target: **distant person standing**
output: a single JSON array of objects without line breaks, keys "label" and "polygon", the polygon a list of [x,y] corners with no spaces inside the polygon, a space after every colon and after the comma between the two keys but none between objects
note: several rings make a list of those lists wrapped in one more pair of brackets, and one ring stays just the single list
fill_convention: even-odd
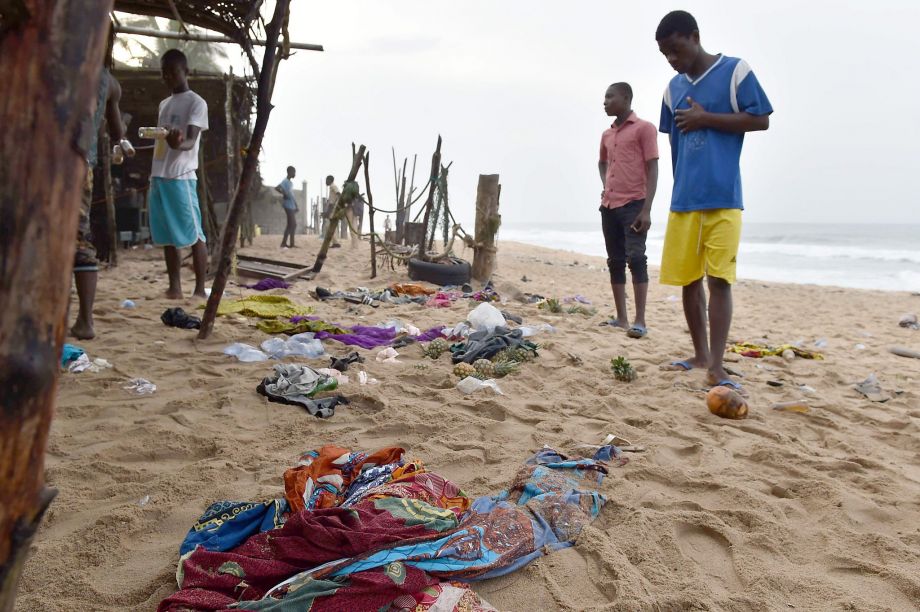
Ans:
[{"label": "distant person standing", "polygon": [[[657,187],[658,163],[657,130],[652,123],[640,119],[631,108],[633,93],[629,83],[619,82],[609,86],[605,93],[604,108],[607,115],[616,118],[611,127],[604,131],[601,141],[598,168],[604,188],[600,209],[603,233],[608,257],[608,267],[617,316],[610,324],[626,329],[628,337],[639,338],[647,335],[645,315],[649,279],[646,252],[646,237],[651,224],[650,211]],[[634,322],[630,327],[626,302],[626,269],[628,263],[632,278],[636,311]]]},{"label": "distant person standing", "polygon": [[[662,19],[655,34],[659,49],[676,73],[664,93],[659,130],[670,136],[674,184],[664,244],[660,277],[663,284],[682,286],[683,307],[694,347],[694,356],[662,367],[673,370],[707,369],[707,383],[741,390],[741,385],[730,379],[722,364],[732,317],[732,286],[736,277],[736,263],[741,231],[742,192],[739,162],[745,133],[768,129],[772,106],[749,65],[741,59],[707,53],[701,45],[699,28],[694,17],[685,11],[672,11]],[[708,276],[709,302],[708,306],[709,332],[707,339],[707,305],[702,280]]]},{"label": "distant person standing", "polygon": [[[325,180],[325,183],[328,188],[328,196],[325,203],[325,208],[323,216],[327,224],[332,221],[332,217],[339,199],[341,196],[341,191],[338,186],[334,183],[334,178],[332,175],[328,175]],[[333,242],[332,247],[338,247],[342,246],[335,240],[335,236],[333,233]],[[324,225],[324,230],[328,226]]]},{"label": "distant person standing", "polygon": [[288,176],[274,189],[282,195],[282,207],[286,215],[286,226],[282,240],[281,248],[296,248],[294,242],[294,237],[296,230],[296,217],[295,213],[299,210],[294,197],[292,180],[296,174],[296,169],[292,166],[288,166],[286,171]]},{"label": "distant person standing", "polygon": [[189,89],[187,80],[189,70],[186,55],[177,49],[169,49],[161,58],[162,78],[173,94],[160,103],[158,125],[168,129],[168,136],[156,140],[153,155],[149,201],[149,217],[151,234],[154,244],[163,246],[169,281],[166,298],[182,299],[180,249],[191,247],[196,281],[193,296],[206,297],[205,291],[208,257],[197,193],[198,154],[202,131],[208,130],[208,107],[204,99]]}]

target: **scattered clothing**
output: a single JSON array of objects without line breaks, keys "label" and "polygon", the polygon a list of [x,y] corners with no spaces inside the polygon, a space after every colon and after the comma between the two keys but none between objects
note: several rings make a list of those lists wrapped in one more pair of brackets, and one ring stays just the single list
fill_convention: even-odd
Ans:
[{"label": "scattered clothing", "polygon": [[260,291],[264,291],[274,289],[286,289],[291,287],[292,285],[283,280],[271,278],[264,278],[254,284],[248,285],[243,285],[243,287]]},{"label": "scattered clothing", "polygon": [[72,362],[77,360],[81,356],[85,354],[85,352],[82,348],[66,343],[62,345],[61,366],[65,367]]},{"label": "scattered clothing", "polygon": [[491,331],[484,330],[471,333],[465,342],[458,343],[451,346],[452,360],[454,364],[462,362],[472,363],[478,359],[489,359],[504,349],[521,347],[536,352],[538,346],[525,340],[521,328],[510,330],[505,327],[500,326]]},{"label": "scattered clothing", "polygon": [[428,296],[433,295],[438,291],[415,283],[393,283],[388,287],[395,296]]},{"label": "scattered clothing", "polygon": [[181,307],[174,307],[164,311],[161,316],[161,320],[165,325],[182,329],[200,329],[201,321],[199,317],[187,314]]},{"label": "scattered clothing", "polygon": [[[271,319],[279,317],[289,318],[294,316],[312,314],[313,307],[297,304],[285,296],[273,295],[255,295],[231,301],[222,301],[218,306],[217,315],[240,314],[244,316]],[[204,308],[204,304],[200,308]]]},{"label": "scattered clothing", "polygon": [[806,359],[823,360],[824,356],[819,352],[803,349],[791,344],[785,344],[774,346],[764,344],[750,343],[737,343],[731,345],[728,350],[746,357],[756,358],[760,358],[768,356],[781,356],[785,350],[790,350],[798,357]]},{"label": "scattered clothing", "polygon": [[290,509],[286,499],[281,498],[264,502],[220,501],[211,505],[196,522],[187,534],[180,547],[180,556],[185,555],[199,546],[205,550],[221,552],[231,550],[241,544],[252,535],[282,526],[289,515]]},{"label": "scattered clothing", "polygon": [[341,372],[347,371],[348,367],[351,363],[364,363],[364,358],[354,351],[341,358],[331,357],[331,363],[330,367]]},{"label": "scattered clothing", "polygon": [[[584,527],[598,515],[606,500],[597,490],[608,471],[607,461],[620,454],[614,446],[601,446],[592,458],[568,457],[546,447],[527,461],[504,492],[472,501],[456,484],[428,471],[420,461],[406,461],[403,449],[391,446],[371,454],[327,446],[301,455],[299,465],[285,472],[285,493],[292,512],[282,526],[259,532],[231,551],[218,551],[199,546],[181,557],[177,574],[180,590],[161,602],[159,611],[239,609],[308,609],[312,612],[340,610],[490,610],[450,580],[473,581],[505,575],[552,551],[572,546]],[[474,607],[457,607],[462,599]],[[433,607],[438,601],[446,607]]]},{"label": "scattered clothing", "polygon": [[308,366],[296,364],[280,364],[274,366],[275,376],[264,378],[257,388],[257,392],[265,396],[271,401],[288,404],[298,405],[306,409],[311,415],[323,418],[333,416],[336,405],[349,403],[343,396],[336,396],[319,399],[313,399],[314,395],[321,392],[335,390],[338,386],[338,382],[330,376],[321,374]]}]

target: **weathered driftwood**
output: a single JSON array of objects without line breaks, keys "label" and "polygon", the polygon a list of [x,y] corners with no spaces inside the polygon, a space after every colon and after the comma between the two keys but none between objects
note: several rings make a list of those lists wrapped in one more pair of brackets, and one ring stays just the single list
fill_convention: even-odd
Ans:
[{"label": "weathered driftwood", "polygon": [[429,189],[427,199],[424,205],[424,209],[425,213],[422,225],[424,229],[421,239],[418,244],[418,258],[423,261],[427,261],[426,235],[430,220],[431,211],[433,204],[434,193],[437,186],[438,176],[440,167],[442,138],[439,134],[437,142],[436,149],[432,156],[432,161],[429,177]]},{"label": "weathered driftwood", "polygon": [[480,175],[477,191],[475,226],[475,234],[474,255],[471,273],[472,277],[481,282],[485,282],[491,279],[495,267],[496,257],[495,236],[502,221],[498,211],[499,207],[500,193],[499,174]]},{"label": "weathered driftwood", "polygon": [[371,268],[371,274],[370,278],[376,278],[377,272],[376,249],[376,237],[374,223],[374,216],[373,197],[371,191],[369,176],[369,166],[370,154],[369,151],[365,154],[364,161],[365,185],[366,189],[369,224],[370,238]]},{"label": "weathered driftwood", "polygon": [[[327,257],[328,250],[333,241],[338,226],[343,217],[346,203],[341,195],[335,204],[335,208],[330,213],[325,235],[324,239],[315,261],[313,268],[314,275],[320,272]],[[345,183],[354,181],[364,159],[365,147],[362,143],[353,157],[353,163]]]},{"label": "weathered driftwood", "polygon": [[249,152],[245,160],[234,198],[227,216],[223,232],[218,266],[206,307],[198,337],[203,340],[210,335],[230,270],[235,249],[236,237],[258,161],[257,152],[261,150],[262,142],[272,108],[271,99],[273,68],[277,59],[278,41],[282,25],[289,8],[290,0],[277,0],[272,19],[266,27],[267,44],[258,80],[257,109],[256,121],[247,151]]},{"label": "weathered driftwood", "polygon": [[86,174],[85,152],[72,145],[72,138],[95,101],[106,41],[105,25],[112,1],[88,2],[72,0],[26,0],[3,3],[0,25],[0,82],[5,84],[0,100],[0,310],[0,465],[0,612],[12,610],[20,575],[32,538],[55,492],[44,484],[44,453],[53,412],[64,335],[79,207]]}]

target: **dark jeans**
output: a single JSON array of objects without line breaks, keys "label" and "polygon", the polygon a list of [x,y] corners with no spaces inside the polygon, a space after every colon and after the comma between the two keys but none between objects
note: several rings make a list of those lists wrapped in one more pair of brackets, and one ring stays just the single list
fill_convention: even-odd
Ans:
[{"label": "dark jeans", "polygon": [[[296,210],[284,208],[287,222],[282,241],[282,246],[288,245],[290,246],[294,246],[294,237],[296,229]],[[289,243],[288,240],[288,236],[290,236]]]},{"label": "dark jeans", "polygon": [[608,256],[607,262],[612,284],[626,284],[625,268],[628,263],[634,284],[647,283],[649,279],[647,269],[646,242],[647,232],[637,234],[630,227],[644,206],[644,200],[634,200],[619,208],[609,209],[601,206],[602,227]]}]

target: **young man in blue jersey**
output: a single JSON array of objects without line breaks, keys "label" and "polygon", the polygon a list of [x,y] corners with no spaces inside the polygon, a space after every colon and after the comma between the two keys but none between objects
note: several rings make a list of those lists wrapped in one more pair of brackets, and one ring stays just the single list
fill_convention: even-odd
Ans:
[{"label": "young man in blue jersey", "polygon": [[[723,357],[732,318],[732,284],[735,280],[736,262],[741,230],[742,195],[739,162],[745,133],[768,129],[772,107],[749,65],[741,59],[706,52],[700,44],[700,33],[695,18],[685,11],[672,11],[662,19],[655,34],[659,49],[677,74],[670,82],[664,94],[659,130],[670,136],[674,182],[671,206],[663,251],[660,278],[662,283],[682,286],[683,307],[694,347],[694,357],[669,363],[663,368],[674,370],[707,369],[707,383],[740,389],[740,385],[729,377],[723,366]],[[703,282],[705,275],[709,292],[709,332],[707,338],[707,305]]]}]

